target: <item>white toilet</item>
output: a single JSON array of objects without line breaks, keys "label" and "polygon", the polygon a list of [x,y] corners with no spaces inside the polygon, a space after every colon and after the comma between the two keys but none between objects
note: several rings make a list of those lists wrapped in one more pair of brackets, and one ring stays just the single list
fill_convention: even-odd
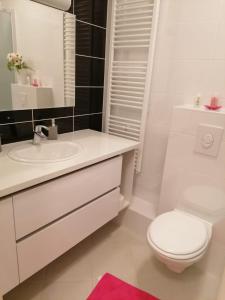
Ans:
[{"label": "white toilet", "polygon": [[180,210],[175,209],[175,210],[159,215],[149,226],[147,234],[147,239],[157,258],[167,266],[171,270],[177,273],[182,273],[185,269],[201,259],[207,250],[212,234],[212,224],[209,223],[195,216]]},{"label": "white toilet", "polygon": [[[171,270],[178,273],[183,272],[186,268],[199,261],[205,254],[212,239],[212,231],[218,234],[219,222],[224,219],[225,213],[224,148],[221,147],[222,143],[222,136],[214,131],[217,125],[219,130],[223,130],[219,116],[215,115],[213,119],[210,113],[184,106],[179,106],[174,108],[172,121],[169,136],[159,201],[157,204],[157,209],[158,215],[148,228],[147,239],[157,258],[165,264]],[[205,140],[209,133],[213,134],[215,143],[211,145],[206,145]]]}]

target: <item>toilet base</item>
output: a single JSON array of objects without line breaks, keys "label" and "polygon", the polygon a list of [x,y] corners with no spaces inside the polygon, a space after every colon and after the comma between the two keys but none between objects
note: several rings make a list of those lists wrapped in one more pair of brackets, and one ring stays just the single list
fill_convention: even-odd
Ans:
[{"label": "toilet base", "polygon": [[175,273],[180,274],[184,272],[187,268],[191,266],[195,263],[199,261],[204,255],[206,251],[205,251],[199,255],[191,259],[183,260],[177,260],[166,257],[161,255],[155,251],[153,250],[155,255],[157,259],[165,265],[171,271]]},{"label": "toilet base", "polygon": [[178,274],[179,274],[183,273],[186,269],[192,265],[194,264],[192,263],[187,264],[184,266],[185,265],[173,264],[175,263],[164,262],[162,261],[170,271],[174,272]]},{"label": "toilet base", "polygon": [[168,260],[167,258],[163,257],[162,257],[155,252],[155,255],[159,261],[163,263],[168,269],[178,274],[180,274],[184,272],[185,270],[186,269],[195,263],[195,261],[186,261],[179,262],[175,260]]},{"label": "toilet base", "polygon": [[186,267],[171,264],[167,263],[168,264],[165,264],[169,270],[170,270],[178,274],[179,274],[183,273],[185,269],[192,265],[191,263],[189,266],[184,266]]}]

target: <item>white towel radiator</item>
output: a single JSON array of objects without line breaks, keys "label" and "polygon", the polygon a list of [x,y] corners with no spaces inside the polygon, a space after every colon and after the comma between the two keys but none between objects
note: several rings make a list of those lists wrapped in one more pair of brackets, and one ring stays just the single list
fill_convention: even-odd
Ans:
[{"label": "white towel radiator", "polygon": [[105,127],[105,131],[111,134],[141,142],[140,143],[140,148],[136,155],[136,164],[135,168],[137,172],[141,172],[141,165],[147,114],[149,102],[152,72],[159,11],[159,0],[112,0],[112,10],[109,42],[110,40],[108,64],[108,71],[106,80],[108,89],[105,93],[106,104]]},{"label": "white towel radiator", "polygon": [[76,16],[68,13],[64,13],[64,35],[63,33],[64,39],[64,91],[65,105],[68,106],[74,106],[75,102],[75,46],[76,24]]}]

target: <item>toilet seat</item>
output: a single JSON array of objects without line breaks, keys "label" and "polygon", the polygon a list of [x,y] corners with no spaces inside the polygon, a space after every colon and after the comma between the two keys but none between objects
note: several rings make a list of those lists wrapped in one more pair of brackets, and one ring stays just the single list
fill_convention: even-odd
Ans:
[{"label": "toilet seat", "polygon": [[148,240],[153,249],[163,256],[173,259],[178,260],[185,260],[197,257],[203,253],[207,247],[211,236],[211,225],[196,217],[181,211],[175,210],[170,212],[163,214],[159,216],[153,221],[149,227],[148,232]]}]

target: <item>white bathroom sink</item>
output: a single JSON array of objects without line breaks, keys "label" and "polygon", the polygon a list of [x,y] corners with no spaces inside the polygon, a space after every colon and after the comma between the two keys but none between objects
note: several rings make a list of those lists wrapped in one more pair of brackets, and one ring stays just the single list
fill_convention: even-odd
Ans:
[{"label": "white bathroom sink", "polygon": [[23,144],[15,147],[10,151],[8,152],[8,156],[15,161],[31,163],[51,163],[63,161],[74,157],[79,154],[82,150],[81,146],[75,143],[64,141],[47,141],[42,143],[39,145],[34,145],[31,143]]}]

